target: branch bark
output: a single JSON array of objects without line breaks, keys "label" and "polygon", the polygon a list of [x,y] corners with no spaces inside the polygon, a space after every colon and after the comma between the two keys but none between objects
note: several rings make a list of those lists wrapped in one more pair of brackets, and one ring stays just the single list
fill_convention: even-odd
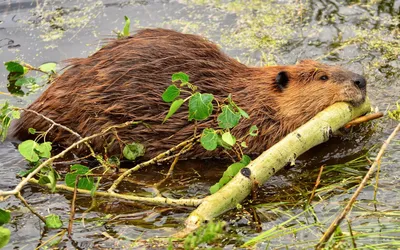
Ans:
[{"label": "branch bark", "polygon": [[334,104],[321,112],[308,122],[288,135],[279,142],[266,151],[253,161],[239,173],[225,186],[216,193],[205,198],[199,207],[191,213],[185,222],[186,228],[182,231],[175,235],[179,238],[186,235],[200,226],[202,222],[209,220],[234,207],[248,196],[254,183],[262,184],[287,164],[293,162],[300,155],[311,148],[328,140],[331,133],[337,130],[353,119],[370,111],[370,105],[368,101],[358,107],[353,107],[352,105],[343,102]]}]

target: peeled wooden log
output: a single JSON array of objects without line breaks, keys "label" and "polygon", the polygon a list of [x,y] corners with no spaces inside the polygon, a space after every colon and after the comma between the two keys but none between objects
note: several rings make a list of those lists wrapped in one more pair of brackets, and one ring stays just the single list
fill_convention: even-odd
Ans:
[{"label": "peeled wooden log", "polygon": [[244,168],[226,185],[216,193],[205,198],[201,204],[188,217],[185,222],[186,228],[176,236],[184,235],[194,230],[204,222],[212,219],[230,209],[235,208],[237,204],[241,202],[250,194],[251,190],[254,185],[260,185],[267,181],[270,177],[286,165],[295,161],[296,158],[311,148],[328,140],[331,134],[352,120],[370,111],[371,108],[368,100],[360,106],[355,107],[348,103],[340,102],[332,105],[316,115],[315,117],[288,135],[283,139],[263,153]]}]

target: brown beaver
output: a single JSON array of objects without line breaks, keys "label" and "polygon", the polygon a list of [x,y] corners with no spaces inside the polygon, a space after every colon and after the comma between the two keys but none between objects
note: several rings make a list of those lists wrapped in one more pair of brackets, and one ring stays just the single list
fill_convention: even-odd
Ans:
[{"label": "brown beaver", "polygon": [[[323,109],[336,102],[343,101],[358,105],[364,101],[366,93],[366,80],[361,76],[338,67],[330,66],[310,60],[305,60],[296,65],[284,66],[249,67],[227,56],[214,44],[199,36],[163,29],[145,29],[132,36],[113,41],[88,58],[69,60],[69,66],[29,108],[36,111],[77,132],[83,137],[88,136],[108,126],[132,120],[142,121],[151,125],[120,129],[115,133],[94,139],[91,143],[97,152],[103,152],[107,144],[108,155],[119,154],[124,143],[140,142],[146,146],[146,159],[168,149],[193,136],[194,123],[188,121],[187,107],[183,107],[163,125],[162,122],[169,108],[169,104],[162,101],[161,96],[163,92],[171,83],[171,74],[182,71],[188,74],[192,83],[198,86],[198,90],[203,93],[212,93],[217,100],[222,100],[232,93],[233,100],[250,115],[250,119],[245,119],[231,132],[238,137],[246,135],[251,124],[258,125],[260,135],[248,139],[245,153],[258,154],[307,121]],[[22,140],[29,139],[28,128],[32,127],[39,131],[47,131],[50,123],[30,112],[25,112],[14,125],[13,135]],[[60,128],[53,128],[45,138],[68,146],[78,139],[75,136]],[[219,151],[207,151],[198,146],[186,156],[207,157],[220,155]],[[215,124],[215,118],[199,124],[198,129]],[[83,146],[75,151],[80,154],[87,152]]]}]

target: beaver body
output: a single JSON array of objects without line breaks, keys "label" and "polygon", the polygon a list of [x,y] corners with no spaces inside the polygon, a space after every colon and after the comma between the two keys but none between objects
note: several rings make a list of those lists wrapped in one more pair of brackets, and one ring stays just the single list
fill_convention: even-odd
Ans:
[{"label": "beaver body", "polygon": [[[190,82],[196,85],[200,93],[212,93],[219,102],[224,99],[231,93],[234,101],[250,115],[250,119],[244,119],[231,131],[236,137],[246,136],[251,125],[257,125],[259,129],[259,136],[248,138],[245,153],[258,154],[307,121],[323,109],[336,102],[343,101],[358,105],[365,101],[366,83],[362,76],[340,68],[321,64],[311,60],[305,60],[296,65],[284,66],[250,67],[240,63],[221,52],[216,45],[201,37],[163,29],[144,29],[132,36],[112,41],[93,55],[87,58],[69,60],[69,66],[28,109],[36,111],[60,124],[67,126],[85,137],[112,125],[132,120],[141,121],[149,125],[119,129],[115,132],[92,140],[91,143],[96,152],[104,152],[106,147],[108,155],[119,155],[124,144],[138,141],[146,146],[145,160],[150,158],[193,136],[195,124],[188,121],[188,111],[185,105],[163,125],[162,122],[169,108],[169,104],[162,101],[161,96],[163,92],[171,83],[171,74],[178,72],[184,72],[190,76]],[[22,141],[29,138],[28,128],[34,128],[38,131],[45,131],[49,129],[50,123],[30,112],[24,112],[21,117],[13,126],[13,135]],[[45,138],[65,146],[77,141],[77,137],[59,127],[53,127]],[[200,146],[195,148],[186,156],[209,157],[220,155],[220,151],[207,151]],[[197,125],[197,132],[205,127],[215,125],[215,119],[210,119]],[[75,152],[82,155],[88,151],[83,145]]]}]

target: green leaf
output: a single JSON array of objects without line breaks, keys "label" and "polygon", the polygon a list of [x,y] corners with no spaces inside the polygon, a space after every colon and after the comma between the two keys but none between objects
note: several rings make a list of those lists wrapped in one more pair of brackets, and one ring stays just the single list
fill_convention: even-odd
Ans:
[{"label": "green leaf", "polygon": [[50,180],[48,176],[46,175],[44,175],[40,177],[38,181],[39,184],[44,185],[50,183]]},{"label": "green leaf", "polygon": [[255,137],[253,136],[257,136],[259,131],[258,132],[258,127],[256,125],[252,125],[250,128],[249,133],[249,135]]},{"label": "green leaf", "polygon": [[211,194],[213,194],[217,192],[220,188],[220,187],[219,183],[218,183],[214,184],[214,185],[209,188],[211,189],[209,189]]},{"label": "green leaf", "polygon": [[207,118],[212,114],[213,108],[212,102],[214,98],[212,94],[208,94],[194,93],[196,94],[192,95],[189,101],[189,121],[190,121],[194,119],[199,121]]},{"label": "green leaf", "polygon": [[47,228],[56,229],[58,229],[62,227],[62,222],[59,216],[54,214],[49,214],[51,215],[46,216],[46,223],[45,223]]},{"label": "green leaf", "polygon": [[94,187],[94,178],[91,176],[81,176],[78,183],[78,187],[79,189],[92,190]]},{"label": "green leaf", "polygon": [[145,149],[143,145],[139,143],[134,142],[130,144],[128,144],[124,147],[123,154],[125,158],[132,161],[136,159],[136,158],[144,155],[145,153]]},{"label": "green leaf", "polygon": [[44,142],[40,144],[34,149],[38,151],[38,155],[43,158],[50,158],[51,156],[51,151],[52,149],[51,142]]},{"label": "green leaf", "polygon": [[42,72],[50,73],[55,72],[56,66],[58,64],[54,63],[50,62],[52,63],[46,63],[39,66],[39,70],[44,71]]},{"label": "green leaf", "polygon": [[210,189],[210,193],[213,194],[229,182],[245,165],[245,164],[241,162],[237,162],[232,164],[231,164],[223,174],[223,175],[217,184],[213,185]]},{"label": "green leaf", "polygon": [[226,105],[222,107],[222,111],[218,118],[217,117],[219,127],[225,129],[229,129],[235,127],[239,122],[241,116],[240,113],[234,111],[231,105]]},{"label": "green leaf", "polygon": [[235,163],[234,163],[227,168],[230,169],[232,174],[232,178],[244,167],[246,166],[243,163],[239,162]]},{"label": "green leaf", "polygon": [[23,170],[19,171],[17,175],[21,177],[25,177],[36,169],[35,168],[34,166],[33,168],[31,168],[27,170]]},{"label": "green leaf", "polygon": [[20,117],[20,111],[16,110],[13,110],[11,113],[11,117],[14,119],[19,119]]},{"label": "green leaf", "polygon": [[124,16],[125,22],[123,30],[123,36],[125,36],[126,37],[130,35],[130,19],[126,16]]},{"label": "green leaf", "polygon": [[8,228],[0,227],[0,248],[2,248],[7,245],[10,239],[10,234],[11,236],[10,230]]},{"label": "green leaf", "polygon": [[24,68],[20,63],[13,61],[8,61],[10,62],[6,62],[5,64],[7,71],[11,72],[12,73],[17,73],[24,74]]},{"label": "green leaf", "polygon": [[[226,175],[222,175],[224,176],[218,181],[220,182],[218,182],[221,188],[232,179],[232,176],[227,174]],[[229,171],[230,173],[230,170]]]},{"label": "green leaf", "polygon": [[184,102],[184,100],[182,99],[177,99],[179,100],[175,100],[171,105],[168,113],[165,118],[164,117],[163,123],[175,113],[180,107]]},{"label": "green leaf", "polygon": [[222,136],[222,140],[230,146],[233,146],[236,142],[236,138],[229,132],[225,132]]},{"label": "green leaf", "polygon": [[107,163],[113,167],[119,167],[120,165],[120,160],[118,156],[112,155],[114,156],[112,156],[107,159]]},{"label": "green leaf", "polygon": [[49,180],[51,192],[55,192],[56,190],[57,178],[57,174],[56,174],[54,169],[52,167],[47,175],[48,180]]},{"label": "green leaf", "polygon": [[33,134],[37,133],[36,132],[36,129],[32,128],[29,128],[28,131],[28,133]]},{"label": "green leaf", "polygon": [[0,208],[0,225],[3,225],[9,222],[11,218],[11,215],[9,211],[5,210]]},{"label": "green leaf", "polygon": [[245,111],[236,105],[235,106],[236,108],[241,115],[242,116],[247,119],[251,118],[250,117]]},{"label": "green leaf", "polygon": [[189,76],[186,74],[182,72],[177,72],[179,73],[174,73],[172,76],[172,82],[179,81],[181,81],[183,83],[188,83],[189,81]]},{"label": "green leaf", "polygon": [[15,83],[16,86],[20,86],[29,85],[37,84],[36,81],[36,79],[32,77],[22,77],[18,79]]},{"label": "green leaf", "polygon": [[244,110],[237,106],[237,105],[232,99],[232,97],[230,93],[227,98],[230,105],[231,106],[237,109],[237,110],[240,114],[242,116],[247,119],[249,118],[249,116]]},{"label": "green leaf", "polygon": [[21,154],[24,158],[30,162],[37,162],[39,159],[39,155],[35,152],[35,148],[37,148],[39,144],[32,140],[28,140],[19,144],[18,149]]},{"label": "green leaf", "polygon": [[162,97],[163,101],[167,102],[171,102],[180,95],[180,89],[174,85],[170,85],[164,92],[162,95]]},{"label": "green leaf", "polygon": [[75,164],[71,166],[71,172],[65,175],[65,182],[67,186],[71,187],[75,187],[75,184],[77,175],[82,175],[79,180],[77,187],[81,189],[90,190],[92,189],[94,185],[94,181],[93,177],[84,176],[91,173],[90,169],[87,167],[79,164]]},{"label": "green leaf", "polygon": [[243,155],[241,161],[239,162],[245,165],[243,166],[247,166],[251,161],[251,158],[247,155]]},{"label": "green leaf", "polygon": [[243,142],[242,141],[240,145],[242,146],[240,147],[247,148],[248,147],[246,142],[244,141]]},{"label": "green leaf", "polygon": [[70,170],[76,172],[78,174],[86,174],[90,171],[89,167],[79,164],[75,164],[71,166]]},{"label": "green leaf", "polygon": [[216,149],[216,148],[218,144],[218,136],[215,130],[211,128],[207,128],[203,130],[200,140],[201,144],[206,150],[211,150],[209,151]]}]

